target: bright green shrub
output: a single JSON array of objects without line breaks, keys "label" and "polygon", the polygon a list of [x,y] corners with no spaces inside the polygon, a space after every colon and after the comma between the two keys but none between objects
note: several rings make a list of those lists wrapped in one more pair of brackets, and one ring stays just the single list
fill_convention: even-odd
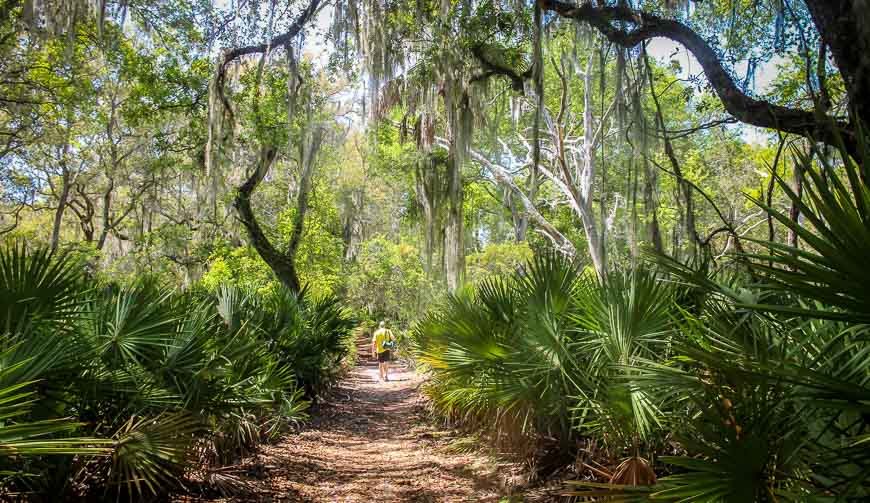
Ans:
[{"label": "bright green shrub", "polygon": [[612,273],[601,285],[567,260],[556,255],[540,255],[509,277],[486,279],[470,290],[449,298],[445,306],[428,314],[413,330],[418,358],[431,372],[428,391],[435,405],[448,415],[477,419],[480,424],[500,424],[499,428],[519,427],[519,434],[531,437],[539,435],[557,437],[563,450],[569,451],[582,434],[599,431],[615,456],[625,449],[637,449],[653,431],[658,411],[648,396],[633,387],[624,366],[667,349],[673,296],[668,287],[657,282],[655,274],[641,269],[630,274]]},{"label": "bright green shrub", "polygon": [[396,243],[381,237],[371,239],[363,243],[356,260],[349,270],[347,278],[347,295],[348,303],[356,308],[365,317],[378,320],[387,319],[396,325],[406,326],[417,317],[433,288],[432,281],[427,280],[418,248],[405,242]]},{"label": "bright green shrub", "polygon": [[467,278],[469,282],[476,283],[492,275],[504,275],[509,274],[519,269],[533,257],[533,251],[526,241],[518,243],[513,242],[495,243],[490,243],[480,252],[466,256]]},{"label": "bright green shrub", "polygon": [[79,496],[139,498],[176,489],[191,469],[204,470],[232,461],[304,417],[309,400],[330,385],[347,350],[351,321],[333,298],[314,301],[287,298],[282,292],[242,295],[236,287],[218,286],[218,297],[206,292],[179,293],[144,279],[129,285],[92,286],[76,260],[42,250],[28,251],[19,245],[0,249],[0,452],[0,492],[70,497]]},{"label": "bright green shrub", "polygon": [[232,285],[247,291],[266,294],[278,288],[280,284],[269,267],[259,256],[253,248],[245,246],[233,248],[221,248],[210,256],[208,269],[200,280],[201,285],[210,292],[216,292],[221,285]]}]

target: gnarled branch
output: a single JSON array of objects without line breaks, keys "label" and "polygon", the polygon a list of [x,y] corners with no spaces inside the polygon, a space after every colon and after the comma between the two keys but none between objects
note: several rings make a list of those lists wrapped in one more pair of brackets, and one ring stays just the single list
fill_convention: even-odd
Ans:
[{"label": "gnarled branch", "polygon": [[471,81],[475,81],[484,80],[493,76],[503,76],[508,78],[511,82],[511,87],[515,92],[524,93],[525,81],[532,77],[532,69],[530,68],[521,74],[508,66],[492,61],[486,54],[482,45],[476,45],[471,48],[471,52],[483,68],[484,72],[471,77]]},{"label": "gnarled branch", "polygon": [[[662,37],[681,44],[694,55],[726,110],[739,121],[752,125],[796,134],[834,145],[840,144],[834,131],[838,129],[847,148],[851,149],[855,146],[854,129],[849,122],[831,120],[817,115],[812,111],[784,107],[751,97],[741,90],[721,62],[719,57],[708,42],[688,26],[678,21],[664,18],[646,12],[634,10],[624,6],[597,6],[589,2],[578,5],[557,0],[539,0],[543,8],[566,18],[589,24],[595,28],[612,42],[625,47],[633,47],[648,39]],[[627,30],[616,26],[615,22],[630,24],[634,27]]]}]

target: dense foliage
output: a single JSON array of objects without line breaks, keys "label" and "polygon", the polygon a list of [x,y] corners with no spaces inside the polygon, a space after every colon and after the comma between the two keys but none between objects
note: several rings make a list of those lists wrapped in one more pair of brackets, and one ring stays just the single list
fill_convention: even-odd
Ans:
[{"label": "dense foliage", "polygon": [[868,301],[858,257],[868,246],[867,190],[860,180],[864,165],[845,160],[845,180],[831,170],[827,179],[812,173],[807,189],[812,203],[801,205],[812,231],[767,208],[807,240],[809,251],[769,242],[770,255],[750,257],[759,261],[714,271],[653,254],[652,264],[611,271],[601,279],[582,274],[575,264],[555,256],[540,256],[513,275],[481,283],[474,291],[454,297],[418,325],[414,332],[417,353],[433,374],[428,390],[436,408],[493,436],[512,435],[536,444],[552,436],[561,440],[560,449],[576,456],[587,481],[567,495],[619,497],[628,500],[705,501],[807,501],[830,496],[863,499],[870,495],[867,408],[870,397],[870,350],[866,320]]},{"label": "dense foliage", "polygon": [[307,404],[333,382],[349,349],[352,321],[332,297],[312,300],[282,290],[258,295],[230,286],[220,287],[216,295],[195,291],[180,293],[143,278],[132,285],[97,284],[83,274],[81,264],[68,255],[16,246],[0,248],[0,327],[2,419],[0,430],[4,494],[54,495],[149,496],[176,489],[186,476],[221,478],[212,469],[235,460],[261,442],[275,437],[306,417]]}]

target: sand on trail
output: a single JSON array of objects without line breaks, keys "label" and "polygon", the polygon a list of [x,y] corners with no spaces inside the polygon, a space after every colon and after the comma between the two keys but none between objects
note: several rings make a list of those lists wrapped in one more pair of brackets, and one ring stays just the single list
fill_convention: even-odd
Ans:
[{"label": "sand on trail", "polygon": [[393,366],[389,382],[378,382],[378,367],[366,350],[360,350],[360,360],[332,393],[329,398],[312,413],[312,420],[298,433],[289,435],[276,444],[262,446],[256,454],[243,462],[236,473],[254,490],[249,494],[229,501],[365,502],[499,502],[503,491],[498,466],[492,459],[477,453],[459,452],[448,447],[458,435],[448,428],[439,427],[428,412],[419,391],[422,378],[415,372],[403,366]]}]

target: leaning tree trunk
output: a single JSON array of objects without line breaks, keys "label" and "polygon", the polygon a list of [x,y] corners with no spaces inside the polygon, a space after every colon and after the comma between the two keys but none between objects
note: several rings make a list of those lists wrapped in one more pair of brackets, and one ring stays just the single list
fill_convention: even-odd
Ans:
[{"label": "leaning tree trunk", "polygon": [[301,173],[297,203],[290,239],[286,250],[282,252],[276,249],[266,236],[258,222],[251,205],[251,196],[266,175],[277,156],[277,150],[271,146],[262,146],[256,168],[243,185],[239,188],[234,204],[243,225],[246,229],[251,243],[283,284],[297,294],[303,289],[298,276],[295,260],[304,232],[304,224],[308,209],[308,199],[310,195],[314,169],[314,161],[323,139],[323,130],[316,127],[308,134],[301,148]]},{"label": "leaning tree trunk", "polygon": [[[302,178],[293,229],[288,248],[283,254],[270,242],[257,220],[251,204],[251,197],[277,157],[277,149],[267,142],[261,146],[255,168],[238,190],[233,204],[250,239],[251,244],[284,285],[294,292],[301,292],[301,287],[295,265],[295,255],[302,238],[305,217],[308,207],[308,199],[314,159],[324,133],[318,128],[308,133],[309,146],[302,145]],[[308,5],[302,10],[284,33],[271,38],[264,43],[224,50],[219,60],[214,80],[210,89],[210,109],[221,107],[220,113],[210,114],[210,120],[219,123],[225,120],[231,123],[235,116],[229,101],[224,92],[228,66],[236,60],[246,55],[260,54],[261,58],[257,72],[257,80],[253,106],[255,118],[259,123],[259,85],[267,55],[276,47],[284,47],[287,53],[291,76],[288,82],[288,120],[295,118],[296,107],[295,98],[296,87],[292,85],[295,80],[295,60],[291,51],[293,39],[313,20],[322,0],[309,0]],[[206,161],[211,162],[211,144],[216,143],[218,147],[226,139],[226,135],[215,135],[209,134],[209,147],[206,151]]]},{"label": "leaning tree trunk", "polygon": [[268,146],[262,148],[254,171],[238,190],[234,203],[241,222],[247,231],[251,245],[256,249],[258,253],[285,286],[294,292],[299,292],[301,288],[295,266],[294,258],[278,251],[268,239],[255,216],[251,203],[251,197],[259,184],[263,179],[277,156],[277,151],[274,147]]}]

